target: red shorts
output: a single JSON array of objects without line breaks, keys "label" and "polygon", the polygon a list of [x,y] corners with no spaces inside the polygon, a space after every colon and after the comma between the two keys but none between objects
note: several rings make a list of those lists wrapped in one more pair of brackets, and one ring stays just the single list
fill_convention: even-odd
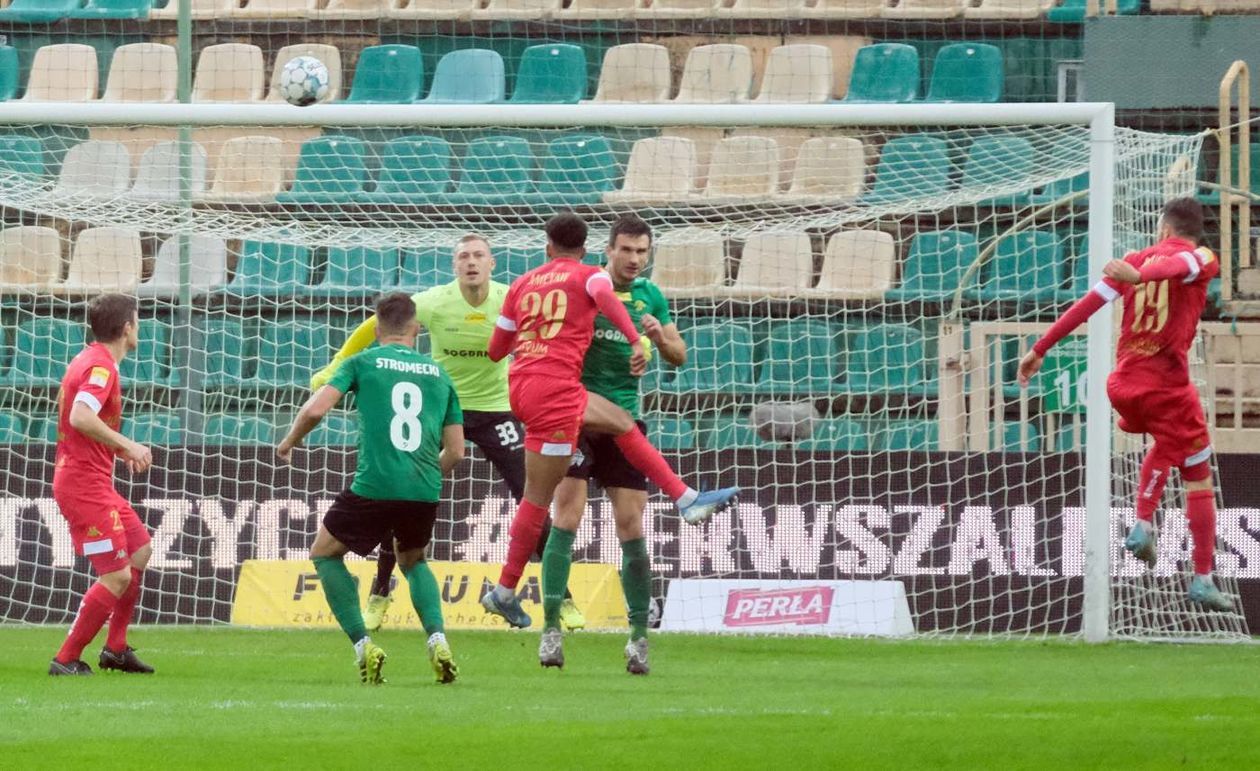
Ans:
[{"label": "red shorts", "polygon": [[1198,390],[1193,384],[1169,387],[1139,382],[1113,373],[1108,380],[1108,395],[1113,406],[1120,416],[1120,429],[1130,433],[1151,434],[1155,443],[1154,449],[1168,464],[1185,470],[1205,463],[1211,455],[1210,438]]},{"label": "red shorts", "polygon": [[571,456],[575,453],[589,395],[582,383],[542,376],[524,377],[518,375],[510,379],[509,395],[512,411],[525,426],[525,448],[530,451],[550,456]]},{"label": "red shorts", "polygon": [[99,575],[128,568],[132,554],[150,542],[150,536],[147,529],[134,510],[117,492],[111,490],[100,493],[53,494],[69,526],[70,534],[76,553],[87,557]]}]

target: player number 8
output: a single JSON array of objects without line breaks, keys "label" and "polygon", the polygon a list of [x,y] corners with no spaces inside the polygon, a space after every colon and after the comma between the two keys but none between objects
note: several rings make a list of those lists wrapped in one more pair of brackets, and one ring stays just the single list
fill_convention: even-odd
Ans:
[{"label": "player number 8", "polygon": [[423,396],[419,386],[410,382],[399,382],[392,388],[391,399],[394,416],[390,424],[390,437],[394,447],[403,452],[413,452],[421,446],[422,427],[418,418],[422,410]]}]

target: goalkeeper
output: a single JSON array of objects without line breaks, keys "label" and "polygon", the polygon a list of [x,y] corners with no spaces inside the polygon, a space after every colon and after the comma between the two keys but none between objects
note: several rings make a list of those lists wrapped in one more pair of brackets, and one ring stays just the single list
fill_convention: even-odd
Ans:
[{"label": "goalkeeper", "polygon": [[[429,331],[433,357],[451,377],[463,411],[465,438],[481,449],[509,489],[514,502],[520,503],[525,481],[523,429],[510,410],[508,395],[508,361],[491,362],[486,349],[509,286],[491,279],[496,264],[487,239],[471,233],[457,241],[453,257],[456,280],[412,295],[418,322]],[[364,619],[369,632],[378,631],[391,601],[390,585],[396,559],[388,540],[381,547]],[[374,315],[354,330],[328,366],[311,377],[311,387],[314,392],[332,379],[342,362],[374,343],[377,321]],[[560,618],[567,629],[581,629],[586,621],[566,590]],[[547,539],[546,528],[535,552],[541,558]]]}]

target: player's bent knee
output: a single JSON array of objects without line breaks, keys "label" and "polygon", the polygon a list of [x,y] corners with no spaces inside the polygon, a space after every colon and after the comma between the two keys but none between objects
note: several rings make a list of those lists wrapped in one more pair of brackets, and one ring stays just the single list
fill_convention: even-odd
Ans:
[{"label": "player's bent knee", "polygon": [[1183,466],[1180,471],[1188,491],[1209,490],[1213,488],[1213,482],[1210,463],[1205,462],[1192,466]]},{"label": "player's bent knee", "polygon": [[152,555],[152,545],[146,544],[133,552],[130,563],[132,568],[143,571],[146,567]]},{"label": "player's bent knee", "polygon": [[129,567],[123,569],[114,571],[101,575],[98,580],[109,591],[116,596],[121,596],[127,589],[131,582],[131,572]]}]

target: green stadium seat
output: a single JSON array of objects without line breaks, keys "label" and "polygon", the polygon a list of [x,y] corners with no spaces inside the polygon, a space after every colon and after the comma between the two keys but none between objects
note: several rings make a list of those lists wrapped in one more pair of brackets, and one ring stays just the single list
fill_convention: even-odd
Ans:
[{"label": "green stadium seat", "polygon": [[159,319],[142,319],[141,323],[138,347],[119,364],[119,371],[125,387],[163,386],[172,385],[178,374],[171,371],[171,347],[169,341],[169,327]]},{"label": "green stadium seat", "polygon": [[334,353],[330,345],[328,324],[324,322],[264,321],[261,326],[258,354],[258,367],[254,382],[259,385],[275,387],[305,386],[313,372],[326,365]]},{"label": "green stadium seat", "polygon": [[[1260,142],[1252,142],[1250,149],[1250,178],[1248,188],[1252,193],[1260,193]],[[1239,175],[1240,147],[1236,143],[1231,146],[1230,156],[1232,161],[1231,172],[1231,182],[1238,186]],[[1201,192],[1197,197],[1203,204],[1215,206],[1220,204],[1220,191],[1216,189],[1211,189]],[[1222,183],[1219,164],[1216,170],[1216,182]]]},{"label": "green stadium seat", "polygon": [[[1042,206],[1054,203],[1072,194],[1089,190],[1088,171],[1066,179],[1056,180],[1032,191],[1029,201],[1032,205]],[[1088,196],[1080,196],[1063,205],[1082,208],[1088,205]]]},{"label": "green stadium seat", "polygon": [[205,445],[273,445],[277,433],[270,420],[256,415],[242,415],[218,414],[207,418],[202,439]]},{"label": "green stadium seat", "polygon": [[435,69],[433,82],[428,96],[422,101],[426,103],[450,103],[483,104],[503,102],[505,94],[505,76],[503,60],[498,52],[486,49],[463,49],[449,52],[440,59]]},{"label": "green stadium seat", "polygon": [[1022,231],[1003,237],[997,244],[993,257],[982,269],[983,279],[979,289],[968,289],[967,295],[981,301],[998,301],[1032,303],[1053,300],[1064,286],[1064,256],[1062,243],[1056,233],[1049,231]]},{"label": "green stadium seat", "polygon": [[66,18],[80,7],[81,0],[12,0],[8,7],[0,9],[0,23],[33,24],[51,24]]},{"label": "green stadium seat", "polygon": [[439,137],[417,135],[395,139],[384,144],[374,191],[359,193],[358,200],[365,203],[388,204],[444,204],[452,185],[453,154],[449,142]]},{"label": "green stadium seat", "polygon": [[925,373],[926,357],[923,335],[912,327],[896,324],[879,324],[860,329],[855,332],[848,347],[848,359],[847,376],[842,388],[845,392],[861,394],[875,394],[889,392],[916,394],[929,394],[934,391]]},{"label": "green stadium seat", "polygon": [[933,65],[927,102],[969,102],[992,103],[1001,101],[1004,87],[1004,64],[1001,50],[993,45],[969,42],[946,45],[937,52]]},{"label": "green stadium seat", "polygon": [[654,445],[661,450],[689,450],[695,448],[696,444],[695,430],[691,422],[675,417],[656,414],[644,416],[644,421],[647,425],[647,435]]},{"label": "green stadium seat", "polygon": [[203,385],[208,388],[238,387],[245,382],[244,362],[249,359],[246,347],[249,341],[239,320],[207,319],[203,325],[203,348],[205,356]]},{"label": "green stadium seat", "polygon": [[838,340],[839,330],[825,321],[806,319],[788,319],[784,320],[771,320],[757,382],[757,390],[766,393],[793,394],[827,393],[837,389],[835,374],[845,370]]},{"label": "green stadium seat", "polygon": [[356,247],[329,247],[328,252],[327,268],[323,281],[311,291],[316,294],[338,295],[370,293],[375,294],[396,285],[399,262],[397,249],[376,249],[360,246]]},{"label": "green stadium seat", "polygon": [[902,268],[902,281],[898,287],[887,292],[885,298],[896,301],[944,302],[952,298],[967,267],[978,259],[979,247],[975,235],[967,232],[952,230],[916,234],[910,245],[908,255]]},{"label": "green stadium seat", "polygon": [[0,136],[0,174],[5,173],[23,174],[40,177],[45,172],[44,147],[40,139],[21,135],[9,134]]},{"label": "green stadium seat", "polygon": [[[995,437],[998,441],[998,448],[1001,452],[1012,453],[1033,453],[1040,452],[1040,433],[1035,423],[1023,424],[1016,422],[1003,422],[1000,427],[1000,432],[995,428]],[[1021,440],[1021,429],[1025,430],[1025,437]]]},{"label": "green stadium seat", "polygon": [[[348,414],[330,413],[321,422],[307,437],[304,441],[304,446],[339,446],[343,447],[356,446],[358,439],[358,422],[355,416]],[[286,422],[277,427],[278,431],[286,431],[290,423]]]},{"label": "green stadium seat", "polygon": [[543,244],[536,247],[511,247],[504,249],[500,249],[495,252],[496,260],[496,271],[499,280],[509,283],[530,270],[542,266],[546,261],[546,257]]},{"label": "green stadium seat", "polygon": [[827,418],[815,422],[813,436],[792,444],[796,449],[810,451],[838,451],[842,452],[869,451],[871,441],[870,432],[861,421],[845,418]]},{"label": "green stadium seat", "polygon": [[0,413],[0,444],[25,444],[28,440],[24,421],[20,416],[9,413]]},{"label": "green stadium seat", "polygon": [[660,385],[662,390],[677,393],[704,392],[750,392],[754,386],[753,357],[754,347],[752,333],[746,326],[733,322],[696,325],[687,331],[689,361],[687,366],[677,370],[667,371],[662,375]]},{"label": "green stadium seat", "polygon": [[184,444],[184,439],[180,415],[168,412],[141,414],[125,419],[122,433],[135,441],[145,445],[174,446]]},{"label": "green stadium seat", "polygon": [[313,138],[302,144],[292,190],[277,194],[276,203],[302,205],[352,202],[363,192],[367,178],[365,159],[365,142],[355,138],[334,135]]},{"label": "green stadium seat", "polygon": [[6,45],[0,45],[0,101],[7,101],[15,98],[19,87],[20,69],[18,54],[16,48]]},{"label": "green stadium seat", "polygon": [[36,443],[54,444],[59,440],[58,431],[59,419],[57,414],[42,416],[32,418],[27,425],[27,434],[30,440]]},{"label": "green stadium seat", "polygon": [[883,146],[873,188],[863,199],[865,203],[876,204],[909,199],[936,197],[947,191],[951,185],[951,166],[947,144],[943,138],[919,134],[911,134],[893,138]]},{"label": "green stadium seat", "polygon": [[[399,289],[410,291],[417,291],[441,284],[449,283],[455,279],[452,251],[450,247],[426,247],[417,249],[405,249],[401,251],[401,266],[398,284]],[[500,265],[497,278],[501,280],[504,268]]]},{"label": "green stadium seat", "polygon": [[873,449],[885,451],[913,451],[920,452],[937,450],[939,439],[939,426],[936,420],[893,420],[873,429]]},{"label": "green stadium seat", "polygon": [[152,6],[152,0],[87,0],[86,5],[73,11],[69,15],[69,19],[131,20],[147,19]]},{"label": "green stadium seat", "polygon": [[588,81],[586,56],[583,49],[577,45],[549,43],[527,47],[522,54],[510,103],[575,104],[586,98]]},{"label": "green stadium seat", "polygon": [[[964,166],[962,188],[968,190],[994,186],[1010,186],[1030,177],[1034,172],[1034,148],[1028,140],[1019,137],[1003,136],[981,137],[972,143]],[[1028,204],[1033,187],[1029,183],[1026,190],[986,199],[977,205],[983,206],[1022,206]]]},{"label": "green stadium seat", "polygon": [[703,446],[712,450],[745,449],[751,448],[776,449],[785,445],[761,439],[750,424],[747,416],[739,415],[722,415],[711,422],[707,429],[700,432]]},{"label": "green stadium seat", "polygon": [[604,193],[617,189],[621,175],[617,160],[607,139],[597,135],[578,135],[559,138],[551,142],[542,163],[542,172],[535,192],[523,196],[523,204],[541,208],[554,208],[596,204],[602,201]]},{"label": "green stadium seat", "polygon": [[535,161],[528,142],[522,138],[506,136],[496,136],[474,140],[469,146],[463,162],[462,173],[454,194],[447,197],[450,205],[508,205],[521,204],[533,185]]},{"label": "green stadium seat", "polygon": [[894,103],[909,102],[918,98],[921,78],[919,56],[917,49],[910,45],[895,43],[882,43],[861,47],[855,56],[848,89],[844,101],[862,103]]},{"label": "green stadium seat", "polygon": [[244,241],[242,245],[234,277],[223,289],[232,294],[249,295],[269,295],[290,294],[305,290],[309,278],[311,261],[311,247],[294,244],[256,241]]},{"label": "green stadium seat", "polygon": [[48,318],[34,318],[25,321],[18,325],[13,341],[13,357],[8,370],[0,379],[0,384],[17,387],[46,386],[57,386],[69,362],[84,347],[86,326],[83,322]]},{"label": "green stadium seat", "polygon": [[[1057,23],[1080,23],[1084,21],[1087,10],[1087,0],[1063,0],[1062,4],[1048,10],[1045,17],[1047,21]],[[1140,13],[1141,0],[1118,0],[1116,14],[1121,15],[1135,15]]]},{"label": "green stadium seat", "polygon": [[423,56],[416,46],[395,44],[364,47],[360,53],[355,70],[350,92],[346,103],[376,103],[409,104],[418,100],[423,86],[424,74]]}]

